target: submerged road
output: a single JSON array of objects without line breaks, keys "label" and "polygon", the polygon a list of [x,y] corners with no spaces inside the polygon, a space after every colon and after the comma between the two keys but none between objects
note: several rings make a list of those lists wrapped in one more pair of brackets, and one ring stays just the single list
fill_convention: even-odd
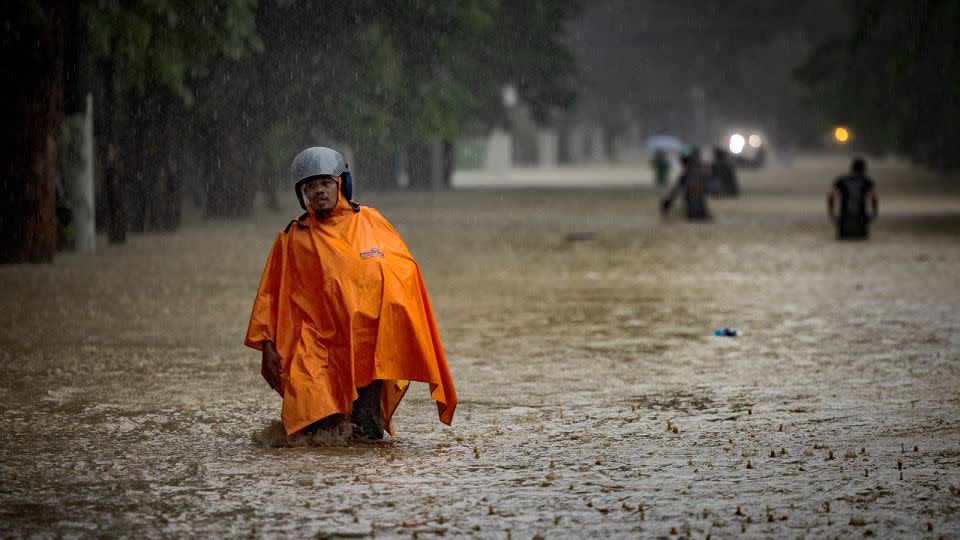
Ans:
[{"label": "submerged road", "polygon": [[[394,417],[398,438],[368,445],[333,436],[312,447],[278,434],[279,399],[258,376],[259,355],[241,345],[263,263],[275,234],[299,211],[293,206],[242,223],[189,221],[179,233],[133,235],[125,247],[101,245],[93,256],[60,255],[52,266],[0,266],[0,416],[0,537],[19,536],[513,537],[794,537],[863,536],[936,538],[960,536],[960,195],[927,174],[896,163],[870,171],[880,187],[881,216],[868,243],[836,243],[825,217],[824,193],[836,171],[811,165],[744,173],[741,199],[712,201],[715,221],[698,225],[656,214],[659,193],[639,180],[553,188],[541,170],[537,189],[490,189],[497,181],[476,179],[470,188],[437,194],[361,193],[360,201],[379,208],[401,231],[422,268],[461,401],[452,428],[441,425],[425,384],[414,384]],[[741,338],[713,338],[715,327],[739,327]],[[650,174],[641,167],[615,173],[628,179]]]}]

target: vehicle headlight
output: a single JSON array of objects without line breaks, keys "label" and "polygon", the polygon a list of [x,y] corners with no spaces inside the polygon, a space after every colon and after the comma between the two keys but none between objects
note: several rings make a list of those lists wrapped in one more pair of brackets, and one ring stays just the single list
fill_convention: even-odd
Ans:
[{"label": "vehicle headlight", "polygon": [[729,146],[731,153],[735,154],[739,154],[743,151],[745,143],[745,139],[740,133],[735,133],[730,137]]}]

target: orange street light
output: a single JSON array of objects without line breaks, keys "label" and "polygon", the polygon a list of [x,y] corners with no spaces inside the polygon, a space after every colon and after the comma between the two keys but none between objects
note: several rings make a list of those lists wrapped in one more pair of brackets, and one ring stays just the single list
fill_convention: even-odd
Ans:
[{"label": "orange street light", "polygon": [[835,128],[833,135],[836,141],[842,144],[846,143],[849,138],[849,133],[847,129],[841,126]]}]

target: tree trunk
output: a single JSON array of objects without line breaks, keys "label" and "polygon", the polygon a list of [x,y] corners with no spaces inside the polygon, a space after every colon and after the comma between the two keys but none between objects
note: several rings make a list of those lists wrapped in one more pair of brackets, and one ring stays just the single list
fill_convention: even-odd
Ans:
[{"label": "tree trunk", "polygon": [[144,114],[144,104],[142,99],[137,99],[132,96],[127,96],[127,101],[129,108],[127,128],[122,132],[125,136],[121,144],[124,175],[126,183],[128,222],[128,231],[140,233],[146,231],[147,215],[147,197],[145,189],[147,171],[145,165],[147,158],[148,145],[145,139],[146,134]]},{"label": "tree trunk", "polygon": [[124,173],[122,169],[116,145],[108,142],[106,153],[105,164],[105,180],[104,184],[106,204],[108,211],[107,219],[108,231],[108,238],[110,243],[119,244],[125,244],[128,220],[126,209],[126,185]]},{"label": "tree trunk", "polygon": [[[101,136],[100,161],[103,165],[103,200],[104,216],[110,244],[125,244],[128,225],[126,178],[121,156],[122,148],[119,142],[123,124],[123,115],[127,112],[123,103],[123,93],[117,91],[116,64],[111,57],[99,64],[98,69],[103,95],[98,117]],[[116,42],[112,50],[116,51]]]},{"label": "tree trunk", "polygon": [[51,262],[56,246],[55,179],[57,164],[57,144],[55,139],[63,108],[64,13],[66,9],[58,3],[39,2],[42,15],[24,25],[25,13],[17,13],[17,6],[0,17],[0,52],[6,59],[0,72],[4,81],[0,95],[6,127],[0,131],[0,262]]},{"label": "tree trunk", "polygon": [[448,139],[443,139],[442,144],[442,189],[450,189],[452,186],[452,177],[455,171],[456,163],[456,147],[454,142]]},{"label": "tree trunk", "polygon": [[416,190],[442,190],[450,188],[455,165],[455,144],[448,140],[438,138],[428,142],[412,143],[407,146],[409,159],[408,166],[410,177],[409,188]]},{"label": "tree trunk", "polygon": [[177,122],[187,115],[184,105],[172,96],[164,120],[164,154],[167,176],[164,197],[164,229],[171,232],[179,229],[182,221],[183,205],[183,177],[185,172],[186,151],[181,148],[182,143],[180,130],[183,129],[183,124]]},{"label": "tree trunk", "polygon": [[178,150],[176,129],[173,124],[177,116],[179,102],[176,97],[163,88],[153,86],[146,100],[146,108],[143,120],[143,141],[146,149],[142,166],[144,182],[142,186],[145,213],[144,220],[146,230],[174,231],[179,227],[181,208],[177,155]]},{"label": "tree trunk", "polygon": [[362,144],[357,146],[357,164],[350,164],[351,171],[354,181],[354,198],[361,196],[364,191],[377,191],[394,190],[397,186],[396,156],[393,144],[384,150],[373,145],[365,148]]},{"label": "tree trunk", "polygon": [[182,212],[182,194],[180,172],[181,158],[178,154],[174,116],[170,110],[163,120],[164,126],[162,159],[165,171],[162,196],[162,217],[161,226],[163,230],[172,232],[180,227]]},{"label": "tree trunk", "polygon": [[431,167],[431,153],[429,143],[418,142],[416,143],[411,143],[407,145],[408,167],[410,177],[409,184],[409,188],[413,190],[424,190],[429,189],[431,176],[432,172]]},{"label": "tree trunk", "polygon": [[245,134],[237,121],[228,121],[224,123],[225,140],[221,143],[223,151],[216,154],[211,167],[209,167],[205,180],[207,187],[205,217],[246,217],[252,214],[256,186],[252,174],[253,166],[249,141],[253,140]]}]

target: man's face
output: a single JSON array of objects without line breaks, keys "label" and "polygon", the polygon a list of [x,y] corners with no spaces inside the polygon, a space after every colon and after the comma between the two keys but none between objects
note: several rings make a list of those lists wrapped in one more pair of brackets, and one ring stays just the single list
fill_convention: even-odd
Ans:
[{"label": "man's face", "polygon": [[331,176],[322,176],[311,179],[303,184],[301,189],[309,207],[316,215],[323,216],[329,213],[336,205],[338,198],[338,183],[337,179]]}]

